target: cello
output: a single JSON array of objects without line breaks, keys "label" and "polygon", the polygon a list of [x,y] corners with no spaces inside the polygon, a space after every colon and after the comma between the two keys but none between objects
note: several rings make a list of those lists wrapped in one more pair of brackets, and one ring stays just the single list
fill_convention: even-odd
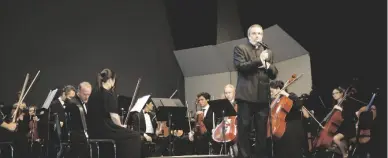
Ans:
[{"label": "cello", "polygon": [[283,135],[285,133],[286,127],[286,117],[293,105],[293,101],[287,97],[286,96],[282,96],[281,97],[280,92],[284,90],[295,81],[300,78],[303,74],[297,77],[294,73],[291,78],[287,81],[281,90],[276,94],[275,93],[276,98],[272,101],[270,108],[270,117],[272,118],[268,119],[267,126],[267,137],[275,136],[276,138],[280,139]]},{"label": "cello", "polygon": [[[331,147],[333,140],[333,138],[338,129],[342,123],[343,121],[342,113],[340,110],[333,108],[330,112],[325,118],[322,122],[324,122],[327,120],[328,120],[323,128],[319,133],[319,136],[313,141],[314,148],[320,147],[327,148]],[[347,97],[347,96],[354,93],[354,89],[351,90],[351,87],[348,87],[344,93],[343,99],[338,103],[338,106],[342,107],[343,100],[344,101]]]},{"label": "cello", "polygon": [[[224,120],[219,124],[218,124],[213,132],[212,136],[213,140],[219,143],[235,142],[236,141],[237,133],[237,124],[236,117],[238,116],[231,116],[224,118]],[[232,103],[233,106],[235,111],[237,112],[237,109],[238,105],[234,103]],[[223,137],[223,127],[225,127],[225,140]]]}]

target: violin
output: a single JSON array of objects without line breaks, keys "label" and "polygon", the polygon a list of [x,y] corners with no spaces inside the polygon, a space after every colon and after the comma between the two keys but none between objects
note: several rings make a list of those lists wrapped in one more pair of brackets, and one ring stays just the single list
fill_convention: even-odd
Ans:
[{"label": "violin", "polygon": [[38,128],[38,122],[35,118],[36,116],[36,110],[35,107],[32,113],[30,113],[30,118],[29,127],[30,131],[29,134],[30,142],[35,142],[39,141]]},{"label": "violin", "polygon": [[[344,120],[342,116],[342,111],[341,111],[337,109],[333,108],[331,112],[326,116],[323,122],[326,122],[324,121],[328,120],[325,125],[320,132],[318,137],[313,141],[314,148],[318,147],[327,148],[331,147],[333,139],[334,136],[340,126]],[[343,99],[337,104],[338,106],[342,107],[342,104],[345,99],[350,95],[351,95],[355,93],[355,89],[349,87],[344,93]]]},{"label": "violin", "polygon": [[200,113],[196,115],[195,120],[196,120],[195,125],[194,132],[196,133],[205,134],[207,131],[206,127],[203,121],[204,121],[204,113]]},{"label": "violin", "polygon": [[280,95],[280,92],[284,90],[298,79],[302,76],[301,75],[297,77],[294,73],[291,78],[287,81],[281,90],[276,94],[275,93],[276,98],[272,101],[270,108],[271,114],[271,119],[268,119],[267,126],[267,137],[271,137],[271,134],[277,138],[280,139],[283,135],[285,133],[286,127],[286,117],[293,105],[293,101],[287,97],[285,96]]}]

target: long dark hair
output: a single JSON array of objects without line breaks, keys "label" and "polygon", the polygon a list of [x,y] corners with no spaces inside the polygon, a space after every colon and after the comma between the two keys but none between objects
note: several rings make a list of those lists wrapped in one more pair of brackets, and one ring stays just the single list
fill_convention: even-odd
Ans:
[{"label": "long dark hair", "polygon": [[[96,90],[99,89],[97,90],[101,89],[103,83],[110,79],[115,80],[116,78],[116,73],[113,71],[107,68],[106,68],[101,71],[101,72],[97,74],[97,86]],[[112,89],[112,91],[114,87],[113,85]]]}]

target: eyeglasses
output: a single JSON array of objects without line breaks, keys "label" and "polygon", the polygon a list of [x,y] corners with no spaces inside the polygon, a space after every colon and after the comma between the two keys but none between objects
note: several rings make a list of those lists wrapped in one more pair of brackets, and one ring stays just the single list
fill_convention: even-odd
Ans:
[{"label": "eyeglasses", "polygon": [[335,92],[333,93],[331,94],[333,95],[338,94],[340,92]]}]

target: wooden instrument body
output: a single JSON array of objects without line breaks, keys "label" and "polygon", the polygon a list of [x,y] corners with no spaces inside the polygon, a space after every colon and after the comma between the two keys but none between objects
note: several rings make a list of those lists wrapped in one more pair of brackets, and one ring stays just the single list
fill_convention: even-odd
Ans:
[{"label": "wooden instrument body", "polygon": [[204,121],[204,113],[199,113],[201,114],[197,114],[196,117],[196,123],[194,131],[195,133],[204,134],[207,132],[206,126],[205,125],[203,121]]},{"label": "wooden instrument body", "polygon": [[[157,123],[157,132],[156,132],[158,137],[165,137],[169,136],[169,128],[166,123],[168,122],[166,121],[162,121]],[[179,137],[183,135],[183,130],[174,130],[170,132],[175,136],[178,136]]]},{"label": "wooden instrument body", "polygon": [[320,132],[319,136],[314,140],[314,148],[319,147],[327,148],[331,147],[334,135],[335,135],[338,129],[343,121],[342,112],[339,110],[335,109],[332,114],[332,115],[328,121],[326,123],[324,127]]},{"label": "wooden instrument body", "polygon": [[[276,99],[271,103],[275,106],[270,106],[274,108],[271,108],[271,119],[272,120],[268,119],[267,126],[267,137],[270,137],[271,135],[270,126],[272,123],[272,135],[276,137],[275,138],[279,139],[284,135],[286,128],[286,117],[287,115],[290,111],[292,107],[293,103],[293,101],[287,97],[283,96],[279,99]],[[268,122],[271,121],[271,124]]]},{"label": "wooden instrument body", "polygon": [[[359,143],[364,144],[370,141],[371,132],[370,129],[360,129],[360,131],[359,136],[360,134],[359,140],[358,138]],[[367,107],[368,106],[364,106],[359,109],[357,113],[358,118],[359,117],[363,115],[361,114],[365,112],[370,112],[371,110],[373,117],[372,119],[375,120],[376,116],[376,108],[373,104],[369,110]],[[358,126],[359,122],[357,122],[356,130],[358,131]]]},{"label": "wooden instrument body", "polygon": [[[220,124],[216,126],[215,130],[213,131],[212,136],[213,140],[220,143],[220,142],[224,143],[225,142],[235,142],[237,137],[237,122],[236,120],[237,116],[231,116],[226,118],[220,123]],[[225,138],[224,140],[223,133],[223,126],[225,129]],[[235,104],[234,107],[235,111],[237,111],[237,104]]]},{"label": "wooden instrument body", "polygon": [[38,128],[38,122],[34,120],[33,121],[33,117],[29,123],[29,127],[30,131],[29,136],[31,141],[38,141],[39,139],[38,130],[37,126]]}]

